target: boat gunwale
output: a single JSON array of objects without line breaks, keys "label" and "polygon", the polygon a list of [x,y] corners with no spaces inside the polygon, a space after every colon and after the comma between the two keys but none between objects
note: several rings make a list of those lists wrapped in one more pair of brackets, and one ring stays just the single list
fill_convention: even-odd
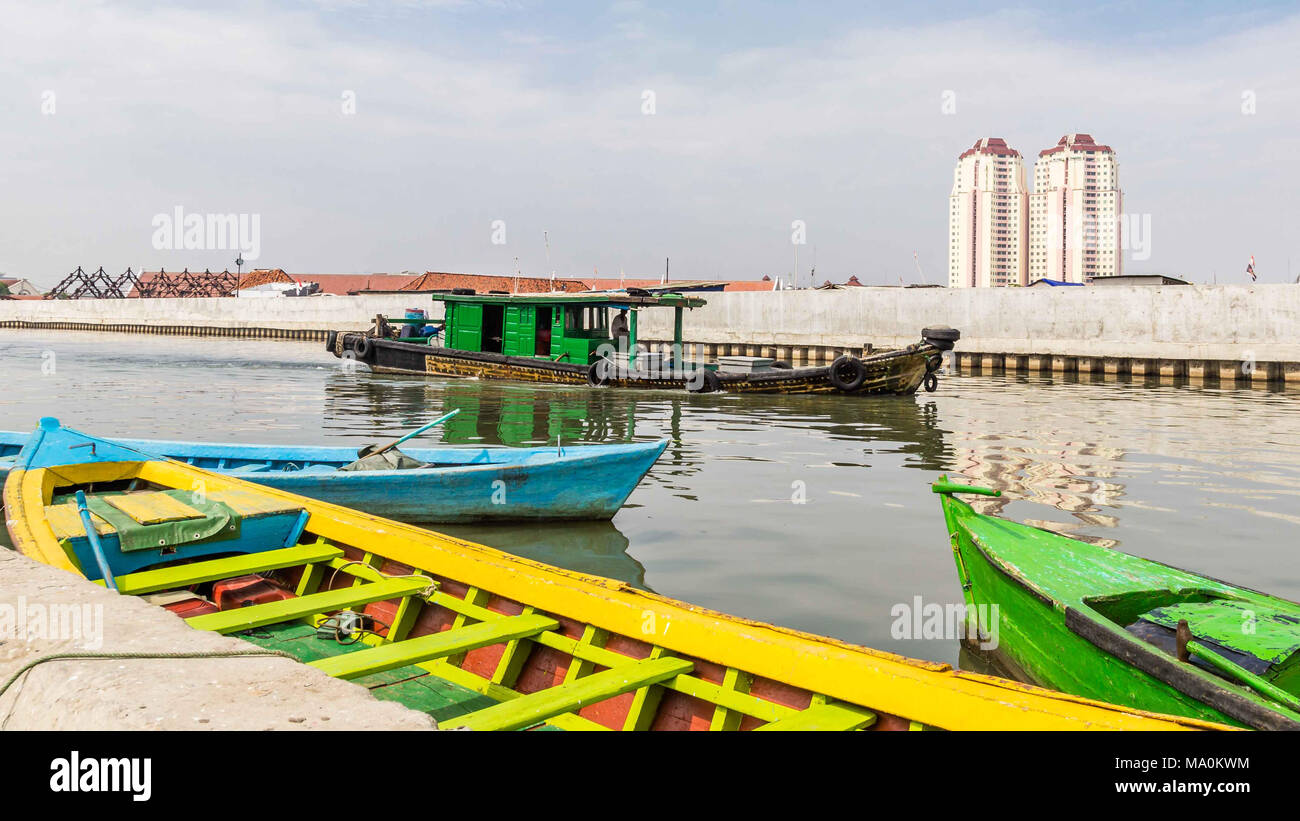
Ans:
[{"label": "boat gunwale", "polygon": [[1275,710],[1218,683],[1222,680],[1193,665],[1178,663],[1176,659],[1113,627],[1108,620],[1098,618],[1073,607],[1065,606],[1063,621],[1067,629],[1123,663],[1130,665],[1183,694],[1256,729],[1267,730],[1300,730],[1300,718],[1279,705]]},{"label": "boat gunwale", "polygon": [[[119,444],[155,456],[182,461],[186,458],[237,458],[251,461],[292,462],[305,461],[320,464],[347,464],[357,459],[357,448],[329,445],[283,445],[252,443],[133,439],[124,437],[113,439]],[[414,458],[427,461],[457,453],[498,452],[525,457],[501,462],[464,462],[438,465],[424,470],[450,471],[468,468],[492,468],[552,466],[561,463],[578,463],[613,455],[643,455],[668,444],[666,437],[652,440],[606,443],[577,443],[563,446],[560,454],[554,445],[515,447],[506,445],[427,448],[408,448],[403,451]],[[0,430],[0,447],[20,445],[30,439],[31,433]],[[360,471],[355,474],[369,473],[410,475],[410,470]],[[537,456],[546,457],[533,462],[523,460]],[[219,472],[228,469],[204,468]]]}]

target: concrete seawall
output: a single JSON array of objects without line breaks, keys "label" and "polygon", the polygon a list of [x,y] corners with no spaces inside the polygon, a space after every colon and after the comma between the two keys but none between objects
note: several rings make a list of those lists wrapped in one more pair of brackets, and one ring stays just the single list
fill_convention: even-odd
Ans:
[{"label": "concrete seawall", "polygon": [[[1300,285],[1263,285],[1255,286],[1118,286],[1003,289],[915,289],[883,288],[707,295],[710,304],[689,314],[685,339],[704,345],[706,357],[722,354],[766,355],[812,362],[825,361],[840,352],[902,346],[919,340],[922,327],[944,323],[962,331],[952,363],[960,369],[1126,375],[1279,384],[1300,384]],[[661,314],[643,319],[639,331],[644,339],[671,339],[671,315]]]},{"label": "concrete seawall", "polygon": [[[40,564],[0,545],[0,685],[37,658],[64,653],[93,653],[114,658],[50,660],[23,673],[0,697],[0,729],[87,730],[435,729],[433,719],[396,703],[376,700],[368,690],[293,660],[276,656],[216,657],[220,652],[266,653],[261,648],[238,639],[192,629],[178,617],[137,597],[119,595],[70,573]],[[189,654],[196,658],[126,658],[127,654]]]},{"label": "concrete seawall", "polygon": [[[705,346],[706,356],[730,353],[772,355],[802,363],[825,361],[841,353],[902,346],[919,340],[922,327],[944,323],[962,331],[954,362],[957,367],[1223,379],[1251,382],[1300,383],[1300,285],[1119,287],[1013,289],[927,289],[867,288],[832,291],[750,292],[703,294],[710,304],[687,313],[685,341]],[[363,330],[377,313],[400,314],[406,307],[424,307],[436,318],[442,309],[425,294],[257,299],[189,299],[0,301],[0,327],[35,327],[197,335],[201,334],[321,340],[328,329]],[[672,338],[671,311],[645,311],[638,332],[643,340],[662,342]]]},{"label": "concrete seawall", "polygon": [[0,327],[25,327],[70,330],[119,330],[127,332],[190,335],[210,335],[293,339],[322,339],[328,329],[359,331],[367,329],[376,314],[399,315],[408,307],[431,308],[441,317],[441,307],[432,305],[427,295],[413,295],[329,296],[294,298],[250,298],[26,300],[0,301]]}]

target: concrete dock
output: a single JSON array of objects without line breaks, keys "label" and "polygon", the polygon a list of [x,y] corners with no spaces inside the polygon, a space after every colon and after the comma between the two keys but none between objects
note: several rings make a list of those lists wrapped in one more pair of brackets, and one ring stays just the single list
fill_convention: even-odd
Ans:
[{"label": "concrete dock", "polygon": [[[427,730],[437,728],[431,717],[392,702],[378,700],[365,688],[333,677],[290,658],[268,655],[252,643],[190,628],[176,615],[136,597],[119,595],[67,572],[35,562],[8,548],[0,550],[0,688],[26,665],[42,657],[66,653],[84,653],[112,657],[57,659],[42,663],[21,674],[0,697],[0,729],[53,730]],[[187,657],[141,658],[131,654],[181,654]],[[218,657],[233,652],[264,653],[245,657]]]},{"label": "concrete dock", "polygon": [[[1300,384],[1300,285],[1270,284],[1245,286],[1133,286],[979,289],[865,287],[830,291],[725,292],[700,294],[709,305],[689,312],[685,322],[685,343],[700,346],[705,357],[740,354],[778,357],[798,365],[827,363],[844,352],[857,355],[918,342],[922,327],[946,324],[963,332],[949,366],[965,371],[1021,373],[1046,372],[1120,378],[1182,379],[1279,386]],[[328,330],[364,330],[376,314],[399,315],[407,308],[420,307],[440,318],[441,306],[424,293],[265,299],[168,299],[0,301],[0,328],[28,328],[321,341]],[[644,311],[638,336],[652,346],[665,346],[672,337],[672,311]]]}]

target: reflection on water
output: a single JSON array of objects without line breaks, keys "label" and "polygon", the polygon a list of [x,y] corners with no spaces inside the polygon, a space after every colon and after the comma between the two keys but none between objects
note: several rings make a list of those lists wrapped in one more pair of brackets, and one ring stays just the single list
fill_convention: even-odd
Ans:
[{"label": "reflection on water", "polygon": [[680,392],[639,392],[343,372],[319,344],[79,333],[0,332],[7,355],[0,364],[0,426],[26,429],[48,413],[92,432],[144,437],[357,446],[392,438],[452,409],[462,412],[427,440],[459,444],[541,445],[669,439],[669,447],[612,524],[454,528],[455,534],[535,559],[617,579],[697,604],[924,658],[958,662],[956,641],[908,641],[891,637],[891,607],[920,596],[929,603],[960,602],[942,518],[928,484],[941,472],[1004,490],[1000,499],[980,499],[980,509],[1291,598],[1300,598],[1300,573],[1291,554],[1300,512],[1300,394],[1183,386],[1150,386],[1031,377],[955,376],[942,380],[939,392],[908,397],[693,396]]},{"label": "reflection on water", "polygon": [[524,524],[463,525],[441,524],[431,527],[452,536],[490,545],[515,555],[552,565],[559,565],[575,571],[622,581],[636,588],[653,592],[646,582],[644,566],[628,553],[629,540],[612,522],[566,522],[549,524],[528,523]]}]

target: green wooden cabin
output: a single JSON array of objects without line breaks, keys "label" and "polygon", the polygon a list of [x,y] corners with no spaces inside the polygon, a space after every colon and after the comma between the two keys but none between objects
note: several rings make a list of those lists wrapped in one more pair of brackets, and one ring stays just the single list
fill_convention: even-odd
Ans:
[{"label": "green wooden cabin", "polygon": [[612,292],[608,293],[528,295],[485,294],[435,294],[432,298],[445,304],[444,346],[456,350],[498,353],[509,356],[534,357],[585,365],[595,360],[599,346],[611,343],[610,325],[619,310],[628,309],[628,349],[635,357],[638,311],[650,307],[671,307],[675,311],[674,342],[679,347],[682,341],[683,309],[704,306],[705,300],[674,294],[648,296]]}]

